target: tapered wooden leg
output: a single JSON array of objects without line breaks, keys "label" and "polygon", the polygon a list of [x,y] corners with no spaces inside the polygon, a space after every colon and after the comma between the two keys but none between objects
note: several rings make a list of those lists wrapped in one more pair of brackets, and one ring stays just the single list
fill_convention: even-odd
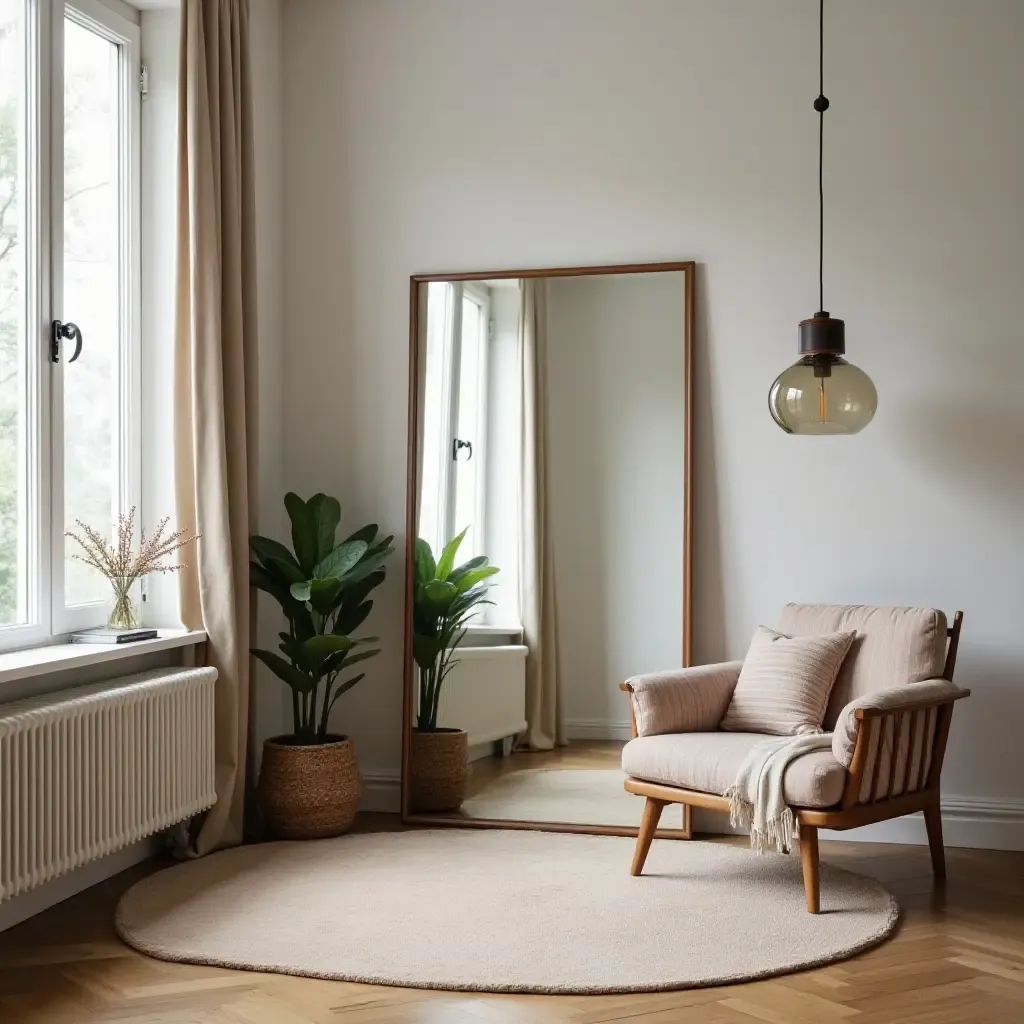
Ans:
[{"label": "tapered wooden leg", "polygon": [[634,876],[639,876],[642,872],[649,850],[663,810],[667,802],[647,796],[643,812],[630,872]]},{"label": "tapered wooden leg", "polygon": [[807,910],[814,915],[820,911],[820,883],[818,837],[818,828],[801,823],[799,827],[799,843]]},{"label": "tapered wooden leg", "polygon": [[941,815],[938,799],[923,810],[928,839],[935,880],[941,882],[946,879],[946,872]]}]

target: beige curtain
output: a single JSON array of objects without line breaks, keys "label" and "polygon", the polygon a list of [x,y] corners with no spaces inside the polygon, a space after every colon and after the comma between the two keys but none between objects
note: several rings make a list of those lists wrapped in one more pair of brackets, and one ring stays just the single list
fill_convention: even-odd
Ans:
[{"label": "beige curtain", "polygon": [[249,653],[252,614],[248,575],[248,537],[255,529],[257,442],[256,398],[257,362],[252,115],[248,0],[182,0],[179,94],[179,165],[175,396],[175,466],[178,525],[195,529],[202,537],[180,580],[181,616],[186,626],[208,631],[208,662],[218,669],[216,708],[216,802],[193,837],[191,853],[200,854],[241,841],[249,712]]},{"label": "beige curtain", "polygon": [[528,728],[523,741],[530,749],[547,750],[566,744],[559,663],[553,556],[548,518],[546,449],[546,296],[544,280],[525,279],[521,282],[518,350],[522,401],[521,429],[519,583],[520,612],[528,653],[526,663],[526,717]]}]

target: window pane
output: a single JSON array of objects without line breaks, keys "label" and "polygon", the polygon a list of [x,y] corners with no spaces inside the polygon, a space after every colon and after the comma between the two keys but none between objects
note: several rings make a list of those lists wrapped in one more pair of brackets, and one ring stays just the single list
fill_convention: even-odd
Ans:
[{"label": "window pane", "polygon": [[25,0],[0,0],[0,626],[28,621],[27,578],[28,548],[27,372],[27,282],[28,254],[26,186],[26,53]]},{"label": "window pane", "polygon": [[479,509],[478,488],[480,484],[483,458],[482,415],[482,392],[483,348],[486,336],[485,310],[476,302],[464,297],[462,313],[461,348],[459,376],[458,417],[457,438],[472,445],[472,451],[464,449],[459,453],[456,470],[454,528],[456,534],[468,526],[469,530],[459,552],[465,559],[481,554],[482,523],[477,522]]},{"label": "window pane", "polygon": [[452,285],[434,282],[427,285],[427,320],[425,336],[426,348],[423,358],[425,378],[421,397],[423,404],[420,467],[419,518],[418,535],[427,541],[435,552],[444,544],[446,531],[444,506],[450,448],[447,408],[450,390],[447,386],[451,352],[450,338],[452,319]]},{"label": "window pane", "polygon": [[[111,537],[120,502],[121,432],[121,208],[118,46],[70,19],[65,19],[63,308],[65,320],[77,323],[85,340],[79,360],[64,365],[64,460],[65,524],[70,529],[79,520]],[[70,546],[65,555],[66,604],[73,605],[107,599],[110,589],[98,572],[72,559]]]}]

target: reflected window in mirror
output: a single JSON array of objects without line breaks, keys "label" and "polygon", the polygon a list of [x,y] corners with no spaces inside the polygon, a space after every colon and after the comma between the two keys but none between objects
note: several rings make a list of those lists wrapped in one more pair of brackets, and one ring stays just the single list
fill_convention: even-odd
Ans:
[{"label": "reflected window in mirror", "polygon": [[517,279],[491,282],[431,282],[427,287],[422,472],[418,533],[437,553],[462,530],[469,528],[459,550],[460,562],[486,553],[502,570],[501,582],[492,595],[493,604],[484,608],[473,624],[519,629],[515,584],[518,555],[518,460],[520,395],[516,353],[520,288]]}]

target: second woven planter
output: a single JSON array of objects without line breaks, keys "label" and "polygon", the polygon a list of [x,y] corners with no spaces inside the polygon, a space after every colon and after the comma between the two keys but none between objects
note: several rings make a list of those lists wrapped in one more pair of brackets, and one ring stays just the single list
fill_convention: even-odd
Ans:
[{"label": "second woven planter", "polygon": [[467,732],[460,729],[442,729],[427,731],[413,729],[411,735],[410,764],[410,801],[413,812],[436,812],[457,810],[465,799],[469,775],[468,742]]}]

